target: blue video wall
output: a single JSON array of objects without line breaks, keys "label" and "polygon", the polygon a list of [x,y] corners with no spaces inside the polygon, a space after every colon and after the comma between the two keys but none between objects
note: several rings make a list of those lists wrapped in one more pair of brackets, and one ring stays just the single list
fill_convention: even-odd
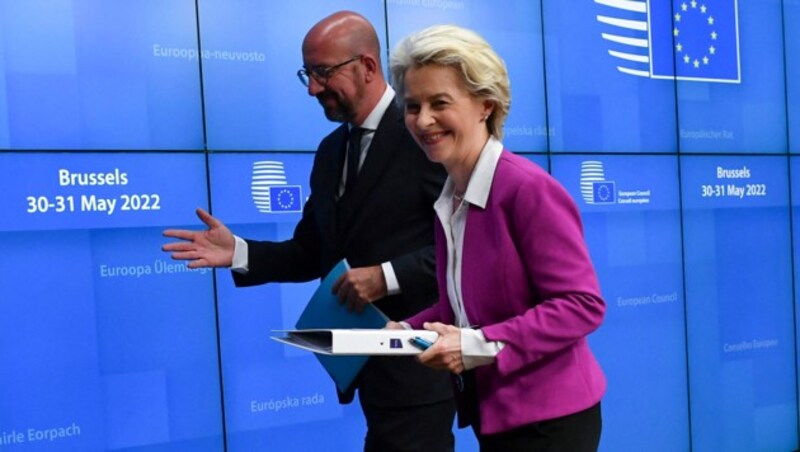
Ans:
[{"label": "blue video wall", "polygon": [[682,264],[680,198],[678,184],[678,161],[676,156],[554,155],[550,172],[565,185],[582,211],[586,238],[607,305],[607,315],[603,325],[589,340],[608,377],[608,390],[603,402],[604,429],[601,441],[608,451],[623,448],[634,450],[687,450],[689,446],[685,317]]},{"label": "blue video wall", "polygon": [[[606,321],[589,339],[608,379],[601,450],[694,451],[794,450],[798,448],[798,380],[800,256],[800,53],[800,0],[301,0],[286,2],[247,0],[147,0],[139,2],[88,0],[0,0],[0,288],[0,451],[139,450],[143,451],[362,450],[366,426],[358,403],[340,406],[333,384],[313,355],[270,341],[270,331],[293,327],[317,282],[235,288],[228,270],[190,270],[161,251],[164,228],[202,228],[194,208],[208,209],[240,237],[279,241],[290,237],[309,193],[309,174],[319,140],[335,128],[297,78],[304,34],[317,20],[339,9],[357,10],[376,26],[386,62],[392,47],[411,31],[439,23],[455,23],[480,32],[506,61],[513,101],[503,143],[551,172],[569,191],[582,213],[585,235],[607,304]],[[471,430],[456,431],[457,452],[479,450]],[[280,176],[263,193],[252,189],[262,171]]]},{"label": "blue video wall", "polygon": [[693,446],[701,450],[720,448],[724,450],[791,450],[797,443],[797,406],[793,312],[791,239],[787,158],[783,156],[681,156],[682,172],[681,177],[684,227],[686,315],[690,393],[693,433]]}]

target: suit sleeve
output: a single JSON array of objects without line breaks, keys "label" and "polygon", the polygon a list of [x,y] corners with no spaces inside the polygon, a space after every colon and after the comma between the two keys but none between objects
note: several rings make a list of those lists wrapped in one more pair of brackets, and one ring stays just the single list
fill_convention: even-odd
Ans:
[{"label": "suit sleeve", "polygon": [[[437,293],[437,285],[435,271],[435,250],[431,239],[431,244],[397,257],[390,261],[397,277],[401,292],[406,296],[414,298],[428,296],[433,293]],[[424,205],[433,211],[433,205],[440,193],[445,180],[447,176],[445,170],[440,165],[429,162],[423,155],[425,159],[422,169],[422,185]],[[431,219],[431,228],[434,223]]]},{"label": "suit sleeve", "polygon": [[412,317],[403,321],[407,322],[413,329],[422,329],[422,325],[426,322],[441,322],[440,313],[440,309],[438,303],[437,303],[420,312]]},{"label": "suit sleeve", "polygon": [[538,295],[536,300],[531,300],[531,307],[519,315],[497,324],[482,327],[486,340],[503,342],[507,345],[497,356],[497,369],[504,374],[512,373],[533,362],[544,359],[549,355],[571,346],[598,328],[604,318],[605,305],[583,236],[582,226],[577,208],[566,190],[552,178],[546,177],[522,185],[517,191],[509,214],[510,234],[525,264],[525,270]]}]

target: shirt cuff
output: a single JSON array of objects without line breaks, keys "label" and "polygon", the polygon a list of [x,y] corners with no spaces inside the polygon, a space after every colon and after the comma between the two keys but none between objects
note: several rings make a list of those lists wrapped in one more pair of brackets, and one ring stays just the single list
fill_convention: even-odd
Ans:
[{"label": "shirt cuff", "polygon": [[246,274],[249,272],[248,251],[248,245],[246,241],[238,236],[234,236],[235,241],[235,245],[231,268],[232,271],[242,274]]},{"label": "shirt cuff", "polygon": [[396,295],[402,292],[401,291],[396,275],[390,262],[387,261],[381,264],[384,276],[387,289],[387,295]]},{"label": "shirt cuff", "polygon": [[466,328],[461,328],[461,344],[462,358],[464,365],[466,371],[482,365],[490,364],[494,362],[497,354],[503,349],[505,343],[498,341],[487,341],[482,331]]}]

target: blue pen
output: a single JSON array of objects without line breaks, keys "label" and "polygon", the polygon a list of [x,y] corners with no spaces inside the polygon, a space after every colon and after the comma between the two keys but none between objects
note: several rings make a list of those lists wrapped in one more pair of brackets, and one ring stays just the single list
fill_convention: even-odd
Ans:
[{"label": "blue pen", "polygon": [[416,347],[423,351],[427,349],[431,346],[433,345],[433,343],[423,338],[417,336],[409,339],[409,342]]}]

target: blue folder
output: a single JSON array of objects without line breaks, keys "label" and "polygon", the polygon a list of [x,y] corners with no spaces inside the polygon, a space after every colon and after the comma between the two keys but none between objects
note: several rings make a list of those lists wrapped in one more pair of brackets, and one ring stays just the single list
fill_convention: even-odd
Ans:
[{"label": "blue folder", "polygon": [[[349,311],[345,304],[340,304],[337,296],[331,292],[333,286],[337,279],[349,269],[347,262],[343,259],[335,266],[323,280],[311,298],[296,324],[296,329],[313,329],[317,328],[334,329],[347,328],[382,329],[389,320],[387,316],[372,304],[366,305],[362,312]],[[351,385],[369,356],[334,356],[314,354],[334,381],[341,392],[346,391]]]}]

